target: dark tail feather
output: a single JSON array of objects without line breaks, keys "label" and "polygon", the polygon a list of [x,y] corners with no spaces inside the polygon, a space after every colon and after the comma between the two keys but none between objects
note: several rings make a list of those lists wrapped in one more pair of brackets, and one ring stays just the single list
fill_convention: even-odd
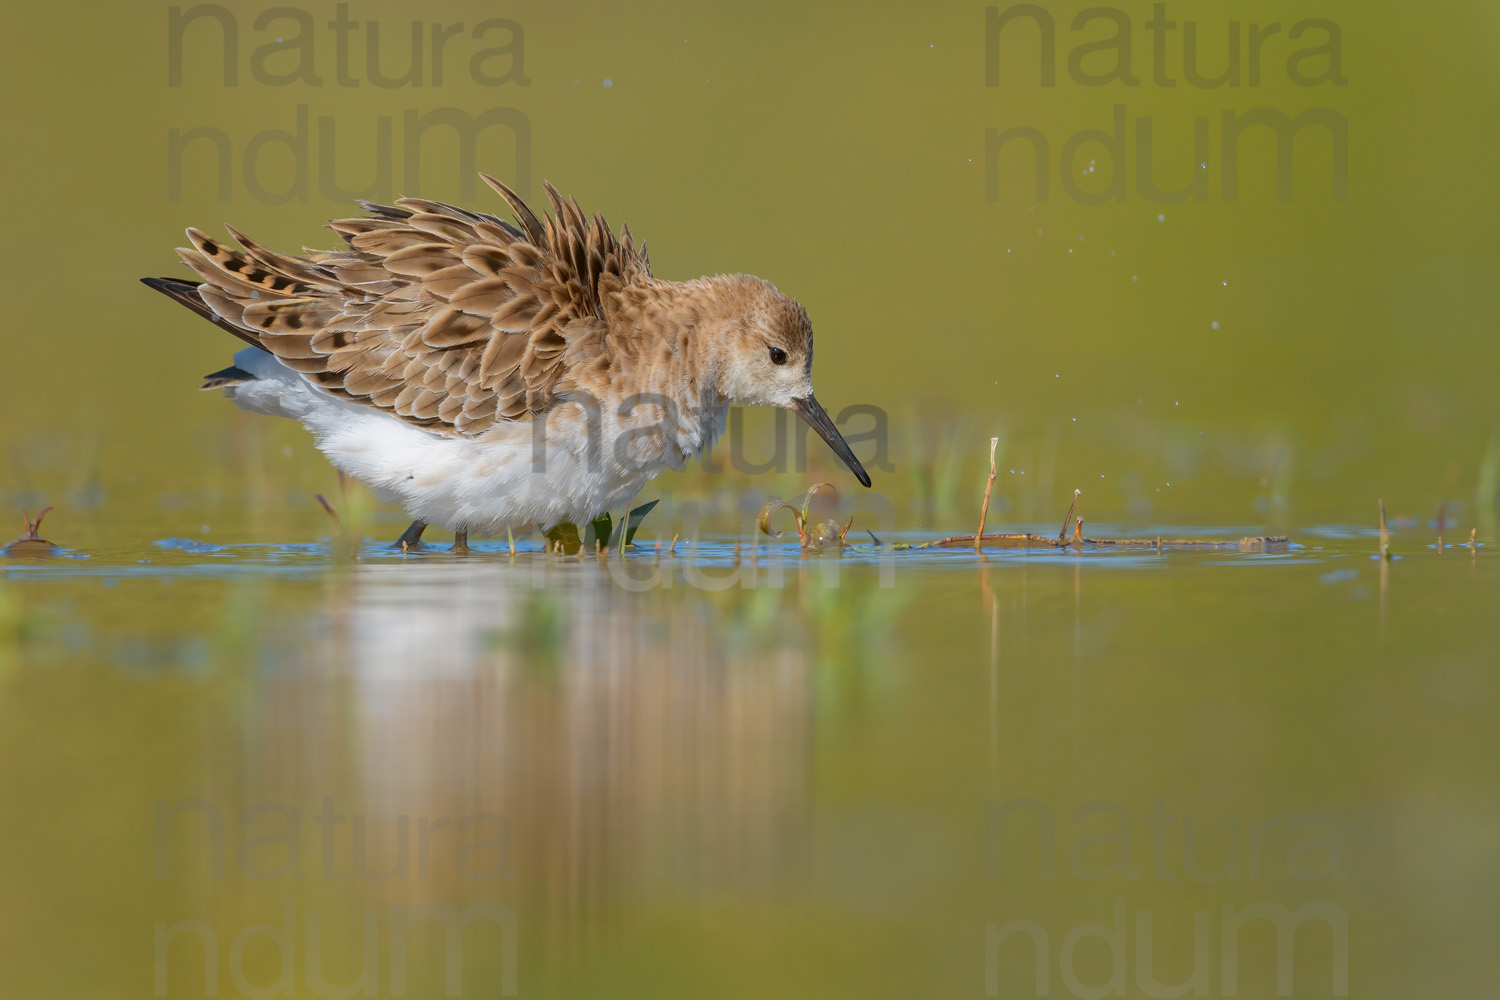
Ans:
[{"label": "dark tail feather", "polygon": [[205,382],[200,388],[204,390],[223,388],[256,380],[257,376],[249,372],[234,366],[226,368],[204,376]]},{"label": "dark tail feather", "polygon": [[198,284],[173,278],[142,278],[142,283],[160,292],[223,329],[253,346],[262,346],[250,334],[234,326],[212,311],[198,293]]}]

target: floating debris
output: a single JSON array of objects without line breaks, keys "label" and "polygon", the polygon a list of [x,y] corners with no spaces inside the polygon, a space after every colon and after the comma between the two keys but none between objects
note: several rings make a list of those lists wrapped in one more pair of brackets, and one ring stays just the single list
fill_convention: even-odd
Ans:
[{"label": "floating debris", "polygon": [[[1288,536],[1251,536],[1233,540],[1144,538],[1134,539],[1095,538],[1081,535],[1081,523],[1072,538],[1062,539],[1027,533],[990,534],[981,537],[982,547],[1017,549],[1031,548],[1048,549],[1063,549],[1073,547],[1130,548],[1154,549],[1177,548],[1223,550],[1236,550],[1244,552],[1259,552],[1276,551],[1290,545]],[[974,547],[976,539],[970,535],[952,537],[914,545],[897,544],[896,549],[912,549]]]},{"label": "floating debris", "polygon": [[759,510],[758,527],[761,532],[773,538],[782,538],[784,533],[770,528],[770,519],[778,510],[785,509],[792,511],[800,544],[804,552],[831,550],[840,553],[846,546],[846,536],[852,525],[853,515],[844,526],[832,520],[825,520],[813,525],[810,519],[811,505],[816,495],[824,489],[835,491],[831,483],[819,482],[808,489],[801,509],[788,502],[780,500],[769,501]]},{"label": "floating debris", "polygon": [[40,537],[39,532],[43,519],[54,508],[50,506],[41,511],[33,522],[28,512],[23,509],[27,530],[25,534],[5,547],[3,551],[6,556],[19,557],[27,557],[48,556],[57,554],[61,548],[53,542]]},{"label": "floating debris", "polygon": [[[994,475],[994,449],[998,439],[991,439],[991,470],[982,502],[979,534],[954,536],[920,544],[898,543],[890,547],[895,551],[966,547],[979,551],[986,547],[1014,549],[1115,548],[1153,548],[1159,552],[1166,548],[1234,550],[1245,552],[1265,552],[1283,549],[1291,544],[1287,536],[1254,536],[1231,540],[1139,538],[1112,539],[1083,536],[1083,518],[1074,517],[1081,491],[1075,489],[1058,535],[1054,538],[1028,533],[983,533]],[[762,509],[762,530],[769,512],[777,503],[773,502]],[[805,515],[805,506],[803,518],[799,520],[799,535]]]}]

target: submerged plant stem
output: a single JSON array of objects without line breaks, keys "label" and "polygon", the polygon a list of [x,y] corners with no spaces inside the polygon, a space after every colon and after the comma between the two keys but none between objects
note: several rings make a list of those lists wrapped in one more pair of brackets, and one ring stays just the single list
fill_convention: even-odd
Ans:
[{"label": "submerged plant stem", "polygon": [[1067,535],[1068,529],[1072,521],[1077,502],[1082,490],[1075,489],[1074,494],[1058,536],[1059,541],[1065,540]]},{"label": "submerged plant stem", "polygon": [[980,550],[990,500],[992,488],[996,478],[995,455],[999,438],[994,436],[990,440],[990,466],[982,503],[978,527],[975,537],[975,551]]},{"label": "submerged plant stem", "polygon": [[1383,498],[1378,500],[1379,516],[1380,542],[1379,554],[1382,559],[1390,559],[1389,538],[1385,508]]}]

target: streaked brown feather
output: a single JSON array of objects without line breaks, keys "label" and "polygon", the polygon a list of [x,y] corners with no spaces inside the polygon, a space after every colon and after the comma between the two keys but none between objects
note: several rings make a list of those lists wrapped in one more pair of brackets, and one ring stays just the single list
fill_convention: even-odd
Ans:
[{"label": "streaked brown feather", "polygon": [[481,316],[490,316],[516,296],[516,288],[512,281],[503,276],[480,278],[471,271],[471,276],[477,279],[469,282],[448,297],[449,304],[455,309]]},{"label": "streaked brown feather", "polygon": [[534,213],[514,191],[501,182],[489,175],[481,173],[480,178],[506,201],[523,227],[525,237],[534,245],[547,246],[547,230],[542,227]]},{"label": "streaked brown feather", "polygon": [[451,265],[455,257],[450,243],[429,242],[406,247],[386,257],[383,263],[384,270],[392,274],[420,278]]},{"label": "streaked brown feather", "polygon": [[454,294],[474,283],[480,277],[467,264],[457,263],[440,269],[425,276],[422,285],[424,291],[439,299],[449,302]]},{"label": "streaked brown feather", "polygon": [[[493,329],[484,317],[464,313],[452,308],[447,308],[435,313],[432,318],[421,330],[421,341],[427,347],[436,350],[444,350],[482,342],[493,336]],[[443,370],[447,370],[448,364],[439,365]]]},{"label": "streaked brown feather", "polygon": [[392,227],[354,234],[348,239],[351,246],[360,251],[382,257],[408,247],[431,242],[432,234],[421,230],[403,227],[399,228]]},{"label": "streaked brown feather", "polygon": [[271,251],[255,243],[227,223],[224,228],[242,245],[245,254],[269,273],[279,275],[298,284],[298,288],[315,289],[327,292],[339,291],[341,285],[327,268],[311,261]]},{"label": "streaked brown feather", "polygon": [[370,217],[330,221],[347,248],[294,255],[271,251],[228,226],[238,249],[191,228],[179,255],[204,283],[175,282],[162,289],[248,341],[264,348],[325,392],[391,412],[416,425],[447,434],[478,435],[501,421],[526,419],[556,406],[558,387],[575,373],[609,373],[615,343],[607,319],[630,289],[653,282],[646,259],[623,227],[617,239],[601,214],[587,219],[577,203],[545,184],[552,213],[539,219],[514,191],[492,177],[481,175],[515,213],[519,228],[494,216],[420,198],[402,198],[395,207],[362,203]]}]

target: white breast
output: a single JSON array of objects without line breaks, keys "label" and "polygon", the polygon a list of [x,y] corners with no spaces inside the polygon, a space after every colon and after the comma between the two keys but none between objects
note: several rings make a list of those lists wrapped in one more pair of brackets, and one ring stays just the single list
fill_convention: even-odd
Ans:
[{"label": "white breast", "polygon": [[628,502],[647,481],[669,468],[678,468],[708,448],[723,428],[728,404],[713,398],[680,403],[665,398],[627,408],[606,400],[595,406],[572,400],[555,408],[545,419],[498,425],[480,437],[460,438],[432,433],[379,410],[327,396],[262,350],[251,347],[236,354],[235,365],[258,376],[256,381],[232,387],[226,392],[244,409],[298,419],[313,432],[318,446],[339,469],[368,486],[380,500],[404,507],[413,517],[446,530],[465,529],[477,535],[520,534],[566,521],[580,524]]}]

